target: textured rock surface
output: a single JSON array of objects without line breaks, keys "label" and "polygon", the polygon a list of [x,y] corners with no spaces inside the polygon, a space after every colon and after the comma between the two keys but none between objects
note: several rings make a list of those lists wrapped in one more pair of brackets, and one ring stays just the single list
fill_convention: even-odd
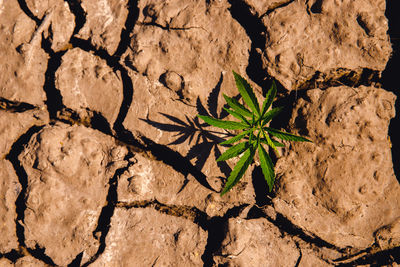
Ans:
[{"label": "textured rock surface", "polygon": [[35,125],[39,125],[45,123],[47,120],[47,113],[44,111],[35,110],[31,111],[27,111],[22,113],[14,113],[0,110],[0,159],[2,159],[9,153],[12,146],[22,134],[24,134],[30,128]]},{"label": "textured rock surface", "polygon": [[263,22],[268,36],[264,51],[260,51],[264,58],[264,65],[270,75],[277,79],[286,89],[291,90],[301,87],[303,83],[311,80],[316,83],[339,79],[346,76],[353,81],[360,79],[363,69],[367,69],[382,72],[385,67],[391,53],[391,47],[387,33],[388,23],[385,14],[385,0],[376,1],[364,0],[352,1],[348,0],[342,1],[327,0],[309,1],[301,1],[292,1],[289,5],[277,9],[263,18]]},{"label": "textured rock surface", "polygon": [[24,256],[16,261],[16,263],[12,266],[17,267],[23,267],[27,266],[34,267],[42,267],[44,266],[43,262],[31,256]]},{"label": "textured rock surface", "polygon": [[86,21],[83,27],[78,34],[79,37],[88,40],[89,38],[93,45],[98,48],[107,50],[111,55],[115,52],[120,42],[120,36],[126,20],[127,19],[128,11],[126,6],[128,1],[126,0],[117,1],[107,0],[83,0],[81,5],[86,14]]},{"label": "textured rock surface", "polygon": [[227,264],[223,266],[295,266],[300,255],[295,243],[290,238],[283,236],[278,228],[264,218],[252,220],[246,220],[238,218],[228,220],[228,232],[221,245],[221,256],[216,256],[216,264]]},{"label": "textured rock surface", "polygon": [[[227,9],[229,5],[224,1],[212,1],[208,4],[203,1],[140,1],[139,6],[140,10],[138,21],[139,25],[134,28],[130,49],[125,56],[127,61],[137,70],[148,77],[151,84],[160,81],[177,94],[174,98],[190,99],[193,106],[198,95],[204,101],[213,88],[217,85],[221,77],[221,73],[229,72],[233,69],[243,74],[247,62],[250,45],[249,39],[241,27],[230,15]],[[224,77],[221,86],[226,94],[236,93],[231,76],[228,78]],[[180,79],[181,86],[176,87],[176,82]],[[176,78],[168,79],[172,74]],[[215,27],[215,25],[223,25],[223,27]]]},{"label": "textured rock surface", "polygon": [[290,122],[293,130],[297,128],[302,133],[310,136],[315,144],[294,144],[288,154],[277,162],[279,186],[277,197],[273,200],[276,210],[304,229],[341,248],[348,246],[363,248],[371,245],[374,241],[373,232],[397,218],[400,213],[400,187],[393,172],[389,142],[387,136],[389,118],[394,116],[394,95],[381,89],[362,86],[358,88],[341,87],[329,88],[324,91],[317,89],[308,91],[306,98],[298,100]]},{"label": "textured rock surface", "polygon": [[119,76],[107,65],[106,61],[99,58],[91,53],[82,50],[77,47],[68,51],[62,58],[62,63],[56,74],[56,86],[60,91],[63,98],[63,103],[66,107],[74,110],[79,113],[84,117],[88,109],[100,113],[112,125],[117,117],[122,101],[123,96],[122,87],[122,83]]},{"label": "textured rock surface", "polygon": [[99,244],[92,234],[96,228],[101,209],[105,206],[109,179],[114,175],[115,169],[121,166],[125,151],[120,147],[116,146],[112,138],[90,129],[80,126],[71,127],[60,124],[54,126],[46,127],[32,137],[27,147],[19,157],[28,177],[26,210],[24,219],[26,244],[31,248],[37,246],[45,248],[45,253],[52,258],[57,265],[68,265],[79,253],[84,252],[83,258],[91,257],[96,253]]},{"label": "textured rock surface", "polygon": [[[254,203],[254,190],[251,181],[250,173],[244,177],[237,187],[232,190],[230,194],[225,197],[220,197],[219,193],[211,191],[199,183],[194,177],[190,176],[186,180],[184,175],[163,162],[145,157],[137,153],[131,160],[132,164],[119,178],[118,191],[118,200],[124,203],[128,203],[142,201],[151,201],[156,200],[169,205],[184,205],[193,206],[206,213],[210,216],[223,216],[229,209],[242,204],[249,203]],[[206,181],[218,191],[222,189],[222,179],[215,177],[214,179],[210,178]],[[196,197],[193,196],[193,192],[196,192]]]},{"label": "textured rock surface", "polygon": [[107,248],[93,266],[202,266],[201,256],[203,253],[206,245],[207,235],[200,227],[185,219],[162,214],[150,208],[140,209],[127,210],[123,209],[116,209],[106,241]]},{"label": "textured rock surface", "polygon": [[16,101],[22,101],[42,106],[45,99],[45,94],[42,88],[44,84],[44,78],[47,62],[47,55],[40,49],[41,35],[44,28],[35,29],[35,23],[27,16],[22,11],[18,6],[18,2],[14,0],[2,2],[0,21],[0,58],[5,59],[0,66],[0,97]]},{"label": "textured rock surface", "polygon": [[[393,173],[387,128],[394,115],[394,95],[382,89],[362,86],[370,84],[379,87],[379,76],[391,54],[384,0],[264,0],[176,0],[172,1],[134,0],[0,0],[0,179],[0,266],[132,266],[324,266],[347,265],[396,266],[400,261],[399,250],[400,186]],[[272,123],[313,139],[313,144],[287,144],[277,162],[277,184],[273,192],[269,194],[257,157],[236,187],[222,197],[218,195],[238,158],[216,164],[215,160],[228,148],[217,145],[228,136],[221,129],[208,126],[197,119],[196,114],[232,119],[222,108],[225,103],[222,95],[238,96],[231,70],[249,79],[260,101],[264,100],[266,81],[275,77],[285,88],[278,87],[278,100],[288,108]]]},{"label": "textured rock surface", "polygon": [[9,252],[13,249],[16,249],[18,245],[16,233],[16,228],[15,221],[17,217],[15,203],[22,186],[18,182],[18,178],[10,162],[0,158],[0,231],[1,235],[0,242],[0,253],[5,253]]},{"label": "textured rock surface", "polygon": [[46,15],[50,17],[50,28],[51,32],[50,34],[47,30],[45,35],[47,36],[51,34],[52,39],[52,43],[51,47],[53,51],[58,51],[66,49],[70,38],[73,32],[75,26],[74,15],[71,13],[67,2],[60,0],[26,0],[27,6],[34,16],[39,19],[43,19]]}]

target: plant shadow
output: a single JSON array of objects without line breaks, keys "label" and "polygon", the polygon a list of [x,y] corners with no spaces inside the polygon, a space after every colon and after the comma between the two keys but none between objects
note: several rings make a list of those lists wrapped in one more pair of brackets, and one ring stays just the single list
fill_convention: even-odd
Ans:
[{"label": "plant shadow", "polygon": [[[175,133],[176,139],[167,145],[179,145],[186,142],[189,144],[190,148],[184,158],[192,162],[194,161],[194,166],[198,171],[202,171],[208,158],[214,153],[215,160],[222,154],[218,144],[229,137],[233,137],[234,135],[226,130],[216,131],[209,129],[210,125],[200,121],[197,116],[191,117],[184,115],[184,119],[176,117],[163,113],[159,113],[170,122],[159,122],[148,119],[139,119],[162,131]],[[219,80],[208,96],[206,107],[201,101],[199,96],[196,101],[196,109],[198,114],[208,116],[219,119],[225,119],[229,114],[224,109],[218,110],[218,99],[221,89],[221,85],[223,81],[223,74],[221,73]],[[218,169],[226,176],[218,178],[225,179],[229,176],[231,169],[226,162],[217,162]],[[180,191],[186,186],[188,180],[186,180]],[[235,99],[240,99],[239,95],[235,97]],[[228,108],[227,103],[223,107]]]}]

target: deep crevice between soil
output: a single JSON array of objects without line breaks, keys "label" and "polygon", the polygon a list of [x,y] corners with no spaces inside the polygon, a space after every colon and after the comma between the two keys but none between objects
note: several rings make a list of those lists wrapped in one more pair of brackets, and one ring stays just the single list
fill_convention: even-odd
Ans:
[{"label": "deep crevice between soil", "polygon": [[55,79],[56,81],[56,73],[62,62],[62,57],[67,51],[54,52],[51,48],[52,43],[51,42],[51,35],[46,39],[42,34],[42,40],[41,44],[42,48],[49,56],[49,58],[46,72],[45,73],[45,82],[43,88],[46,94],[47,99],[46,99],[45,103],[47,107],[49,113],[50,119],[57,119],[58,112],[60,112],[65,106],[63,105],[61,92],[56,88]]},{"label": "deep crevice between soil", "polygon": [[3,110],[12,112],[17,113],[21,113],[30,110],[38,109],[38,107],[28,103],[23,102],[19,102],[6,99],[2,97],[0,97],[0,110]]},{"label": "deep crevice between soil", "polygon": [[398,77],[400,66],[400,18],[397,11],[400,9],[400,4],[396,1],[386,1],[386,12],[385,14],[389,22],[389,29],[388,33],[391,39],[393,51],[392,55],[382,75],[382,81],[384,89],[390,91],[396,95],[397,99],[395,105],[396,115],[397,116],[390,121],[389,130],[389,136],[391,137],[392,147],[392,158],[394,171],[398,181],[400,182],[400,108],[400,99]]},{"label": "deep crevice between soil", "polygon": [[21,185],[21,191],[19,194],[15,203],[17,216],[16,223],[16,233],[19,245],[27,250],[32,256],[41,261],[49,265],[54,266],[55,265],[51,258],[45,254],[45,249],[38,246],[37,244],[34,249],[26,247],[25,240],[25,232],[24,225],[25,211],[27,207],[26,204],[28,182],[28,178],[27,174],[18,158],[18,157],[23,151],[25,146],[29,141],[33,135],[39,132],[44,126],[33,126],[16,140],[12,146],[10,152],[6,155],[6,159],[10,161],[13,167]]},{"label": "deep crevice between soil", "polygon": [[[98,223],[96,228],[93,232],[93,237],[98,240],[100,244],[98,249],[95,255],[90,258],[86,263],[82,264],[82,266],[88,266],[95,261],[104,251],[106,247],[106,238],[109,231],[110,227],[111,220],[115,209],[118,202],[118,178],[128,169],[130,165],[121,168],[116,170],[113,176],[109,181],[109,188],[108,193],[106,198],[107,204],[103,207],[98,219]],[[72,260],[74,261],[70,263],[71,267],[73,263],[81,260],[82,256],[77,255],[76,259]],[[124,160],[128,161],[127,160],[132,157],[131,151],[125,156]]]}]

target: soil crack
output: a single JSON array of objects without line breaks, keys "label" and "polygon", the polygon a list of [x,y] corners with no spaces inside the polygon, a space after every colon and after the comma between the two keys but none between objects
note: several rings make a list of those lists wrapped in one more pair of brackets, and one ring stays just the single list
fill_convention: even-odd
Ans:
[{"label": "soil crack", "polygon": [[40,108],[38,107],[28,103],[8,100],[4,98],[0,97],[0,110],[11,111],[9,112],[21,113],[30,110],[35,110]]},{"label": "soil crack", "polygon": [[36,243],[36,247],[34,249],[26,247],[25,240],[24,218],[25,216],[27,191],[28,183],[28,178],[27,174],[18,158],[18,157],[23,151],[25,146],[29,141],[33,135],[39,132],[44,126],[32,126],[27,132],[20,136],[16,142],[12,146],[10,152],[6,155],[6,159],[10,161],[14,169],[19,181],[21,185],[21,191],[19,194],[15,203],[17,216],[16,223],[16,233],[19,244],[23,251],[25,248],[29,253],[31,255],[37,259],[51,266],[55,266],[54,262],[50,257],[45,254],[45,249],[40,247]]}]

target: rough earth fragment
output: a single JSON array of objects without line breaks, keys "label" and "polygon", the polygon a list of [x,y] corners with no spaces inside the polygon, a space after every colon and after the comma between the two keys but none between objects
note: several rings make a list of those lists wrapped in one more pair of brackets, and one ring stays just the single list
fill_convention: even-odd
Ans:
[{"label": "rough earth fragment", "polygon": [[60,91],[63,98],[63,104],[68,108],[72,109],[83,117],[87,117],[88,110],[97,112],[105,118],[111,126],[117,118],[121,104],[123,100],[123,86],[119,75],[115,72],[107,65],[106,61],[96,56],[89,52],[86,52],[78,48],[68,50],[63,56],[61,65],[56,73],[56,86]]},{"label": "rough earth fragment", "polygon": [[23,113],[9,112],[4,110],[0,110],[0,159],[4,159],[5,156],[9,153],[12,146],[16,140],[33,126],[38,125],[42,125],[48,122],[48,115],[46,111],[42,110],[33,110],[22,112]]},{"label": "rough earth fragment", "polygon": [[82,29],[79,32],[78,37],[91,41],[93,45],[99,49],[106,49],[110,55],[114,54],[120,42],[121,32],[125,25],[125,21],[127,18],[128,13],[127,4],[132,5],[134,1],[122,0],[118,1],[106,0],[82,0],[81,4],[86,14],[86,22]]},{"label": "rough earth fragment", "polygon": [[0,266],[7,267],[14,267],[14,264],[12,262],[5,258],[0,258]]},{"label": "rough earth fragment", "polygon": [[52,43],[51,47],[53,51],[58,52],[58,51],[66,49],[71,36],[74,30],[75,24],[75,18],[70,10],[67,2],[62,0],[25,0],[27,6],[34,16],[39,19],[42,19],[46,16],[51,16],[50,21],[50,25],[48,29],[47,28],[45,34],[46,38],[50,33],[51,35]]},{"label": "rough earth fragment", "polygon": [[0,19],[0,54],[0,58],[4,60],[0,65],[0,97],[15,101],[29,103],[35,105],[44,105],[45,95],[43,88],[47,63],[47,56],[41,48],[41,34],[44,27],[35,29],[35,22],[25,15],[19,7],[17,0],[9,0],[2,3]]},{"label": "rough earth fragment", "polygon": [[224,266],[295,266],[300,255],[295,243],[289,237],[283,236],[278,228],[264,218],[250,220],[246,220],[239,218],[234,218],[228,220],[228,231],[222,243],[220,255],[214,257],[215,262]]},{"label": "rough earth fragment", "polygon": [[4,159],[0,159],[0,232],[1,236],[0,241],[0,253],[4,254],[5,253],[9,252],[13,249],[17,249],[18,245],[16,233],[16,226],[15,221],[17,217],[16,210],[15,202],[21,190],[21,186],[18,181],[18,178],[10,162]]},{"label": "rough earth fragment", "polygon": [[121,167],[126,163],[122,160],[127,152],[125,148],[117,146],[112,138],[94,130],[79,126],[70,126],[63,124],[57,124],[53,126],[47,126],[32,137],[25,149],[18,157],[28,177],[26,208],[24,222],[26,245],[33,249],[37,246],[45,249],[44,253],[52,259],[55,264],[64,266],[70,263],[79,253],[83,252],[83,262],[96,253],[100,242],[93,236],[93,232],[96,228],[102,207],[106,205],[106,198],[109,186],[109,179],[113,176],[116,169]]},{"label": "rough earth fragment", "polygon": [[[125,55],[126,61],[140,73],[148,77],[150,83],[163,82],[164,77],[171,73],[181,78],[181,85],[175,98],[190,99],[193,106],[198,95],[203,102],[207,98],[212,89],[220,83],[223,92],[227,94],[237,94],[231,72],[233,70],[244,74],[250,48],[250,41],[242,27],[232,18],[228,10],[229,4],[225,1],[213,1],[207,5],[206,1],[185,0],[173,1],[165,1],[148,0],[139,2],[139,11],[138,25],[134,29],[130,47]],[[222,77],[225,72],[231,76]],[[218,98],[223,99],[221,94]]]},{"label": "rough earth fragment", "polygon": [[106,239],[106,249],[97,260],[91,265],[96,267],[105,266],[204,266],[201,258],[207,242],[207,233],[198,226],[189,220],[160,213],[151,208],[122,209],[117,208],[112,218],[110,230]]},{"label": "rough earth fragment", "polygon": [[263,65],[271,76],[275,78],[288,90],[293,90],[299,88],[313,86],[334,80],[349,79],[354,83],[359,81],[364,70],[368,71],[372,70],[380,73],[384,70],[392,51],[391,46],[387,32],[388,24],[385,14],[385,1],[359,0],[355,1],[347,0],[343,1],[325,0],[303,1],[293,1],[287,6],[277,9],[263,18],[268,38],[264,49],[259,51],[264,59]]},{"label": "rough earth fragment", "polygon": [[394,106],[395,96],[391,93],[379,88],[361,86],[357,88],[342,87],[330,87],[324,91],[317,89],[307,91],[306,97],[298,100],[290,121],[290,130],[310,137],[315,143],[293,143],[288,153],[277,161],[276,168],[278,179],[277,196],[273,200],[275,209],[301,228],[340,248],[348,247],[365,248],[373,244],[375,231],[399,218],[400,210],[400,186],[394,175],[391,157],[390,144],[387,136],[389,122],[395,113]]},{"label": "rough earth fragment", "polygon": [[242,204],[254,202],[254,190],[251,183],[250,170],[234,189],[228,194],[221,198],[219,193],[222,189],[222,181],[221,177],[209,177],[207,181],[216,191],[206,188],[202,185],[193,176],[188,175],[186,180],[184,175],[170,166],[160,161],[146,157],[140,154],[136,154],[130,161],[132,163],[123,174],[119,177],[118,188],[118,200],[123,203],[130,203],[142,201],[151,201],[156,200],[167,205],[182,205],[195,207],[202,211],[206,212],[208,216],[223,216],[229,209]]},{"label": "rough earth fragment", "polygon": [[395,248],[400,246],[400,215],[396,220],[378,230],[374,233],[376,242],[378,244],[379,248],[383,250]]},{"label": "rough earth fragment", "polygon": [[46,264],[39,260],[33,257],[28,255],[18,259],[13,266],[16,267],[27,267],[25,266],[34,267],[40,267],[47,266]]}]

